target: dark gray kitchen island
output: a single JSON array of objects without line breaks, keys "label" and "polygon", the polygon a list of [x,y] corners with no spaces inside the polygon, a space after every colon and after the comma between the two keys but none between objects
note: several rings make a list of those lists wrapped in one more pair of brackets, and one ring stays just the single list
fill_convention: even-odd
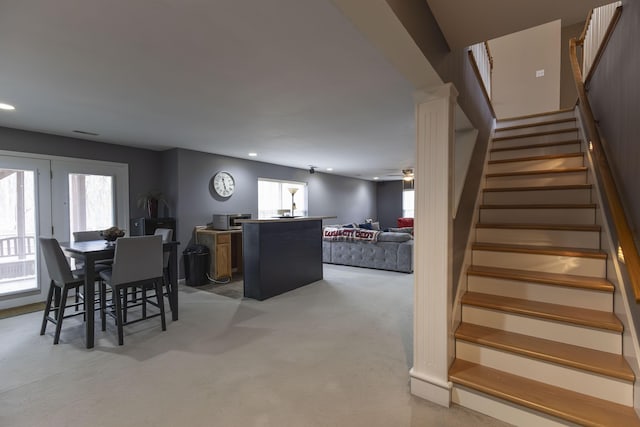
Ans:
[{"label": "dark gray kitchen island", "polygon": [[291,217],[271,219],[241,220],[243,228],[243,258],[244,296],[252,299],[263,300],[323,279],[322,246],[322,220],[329,217]]}]

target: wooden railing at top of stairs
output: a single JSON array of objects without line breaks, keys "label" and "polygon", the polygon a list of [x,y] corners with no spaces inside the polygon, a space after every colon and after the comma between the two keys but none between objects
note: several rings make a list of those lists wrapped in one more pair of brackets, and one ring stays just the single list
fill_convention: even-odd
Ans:
[{"label": "wooden railing at top of stairs", "polygon": [[468,56],[473,70],[480,84],[482,91],[492,115],[495,119],[496,115],[491,102],[491,92],[493,61],[489,47],[488,42],[484,42],[475,44],[469,47]]},{"label": "wooden railing at top of stairs", "polygon": [[[590,140],[590,149],[593,153],[594,167],[597,168],[602,181],[604,197],[609,206],[618,241],[618,252],[622,251],[622,256],[628,272],[635,297],[636,303],[640,303],[640,259],[630,226],[623,208],[622,202],[612,174],[589,101],[587,97],[580,65],[577,56],[577,45],[583,46],[585,31],[580,38],[570,40],[570,58],[579,100],[579,107],[582,113]],[[616,16],[608,27],[608,33],[600,47],[601,52],[618,19]],[[617,15],[622,11],[620,6]]]}]

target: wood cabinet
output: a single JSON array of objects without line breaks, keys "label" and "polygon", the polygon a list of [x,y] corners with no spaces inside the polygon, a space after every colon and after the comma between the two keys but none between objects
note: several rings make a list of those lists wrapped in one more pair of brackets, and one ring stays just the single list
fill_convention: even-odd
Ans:
[{"label": "wood cabinet", "polygon": [[215,256],[214,260],[215,264],[215,276],[226,277],[232,277],[231,242],[231,235],[227,233],[217,235],[215,246]]},{"label": "wood cabinet", "polygon": [[204,245],[208,247],[211,255],[210,269],[209,276],[215,280],[221,280],[231,278],[234,272],[241,272],[242,246],[242,234],[241,230],[231,230],[227,231],[217,230],[212,230],[201,228],[196,228],[196,243]]}]

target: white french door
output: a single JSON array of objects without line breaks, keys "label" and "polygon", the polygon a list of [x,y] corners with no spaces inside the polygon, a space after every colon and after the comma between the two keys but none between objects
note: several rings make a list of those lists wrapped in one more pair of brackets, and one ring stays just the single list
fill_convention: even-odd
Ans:
[{"label": "white french door", "polygon": [[114,225],[124,229],[128,229],[129,209],[128,164],[34,155],[18,153],[2,152],[0,156],[0,309],[20,306],[45,300],[50,280],[37,242],[40,236],[52,236],[61,241],[69,241],[73,231],[105,229]]},{"label": "white french door", "polygon": [[45,267],[41,260],[37,239],[42,235],[51,235],[51,225],[50,163],[48,160],[0,155],[0,309],[43,301],[48,290],[48,279]]}]

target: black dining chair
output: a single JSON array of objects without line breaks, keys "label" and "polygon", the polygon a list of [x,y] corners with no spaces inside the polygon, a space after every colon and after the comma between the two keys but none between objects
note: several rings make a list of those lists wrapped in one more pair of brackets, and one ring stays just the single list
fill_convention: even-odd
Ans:
[{"label": "black dining chair", "polygon": [[[51,238],[39,237],[40,246],[47,268],[51,280],[44,312],[40,335],[44,335],[46,330],[47,323],[52,321],[56,326],[53,344],[58,344],[62,325],[63,319],[79,315],[85,315],[84,306],[82,311],[77,311],[69,315],[65,315],[65,309],[70,306],[77,308],[84,305],[84,298],[80,297],[80,301],[71,304],[67,304],[68,294],[69,290],[76,289],[77,295],[81,295],[79,291],[84,284],[84,279],[82,275],[76,272],[72,271],[66,258],[58,242],[55,238]],[[51,311],[54,311],[54,317],[50,316]],[[55,302],[55,306],[51,305]]]},{"label": "black dining chair", "polygon": [[[164,288],[163,295],[169,297],[170,289],[170,283],[168,273],[168,268],[170,257],[170,253],[163,250],[163,282]],[[133,289],[131,293],[131,300],[124,300],[124,321],[127,322],[127,310],[132,307],[139,306],[143,303],[138,303],[137,289]],[[158,228],[154,231],[154,235],[161,235],[163,243],[170,242],[173,237],[173,230],[165,228]],[[142,289],[144,299],[148,297],[153,298],[154,294],[147,296],[146,291],[152,286],[148,286]]]},{"label": "black dining chair", "polygon": [[[118,344],[123,345],[124,325],[159,316],[161,320],[162,331],[166,331],[166,323],[162,289],[163,273],[163,260],[162,237],[158,235],[121,238],[117,239],[112,269],[100,272],[100,276],[103,280],[100,285],[100,300],[102,331],[106,330],[106,316],[109,315],[115,319],[118,333]],[[142,316],[135,320],[127,322],[126,315],[127,289],[144,289],[151,285],[156,291],[155,302],[145,296],[144,291],[142,298]],[[106,286],[111,287],[113,294],[113,310],[107,310],[106,303]],[[159,313],[147,317],[147,303],[159,309]]]}]

